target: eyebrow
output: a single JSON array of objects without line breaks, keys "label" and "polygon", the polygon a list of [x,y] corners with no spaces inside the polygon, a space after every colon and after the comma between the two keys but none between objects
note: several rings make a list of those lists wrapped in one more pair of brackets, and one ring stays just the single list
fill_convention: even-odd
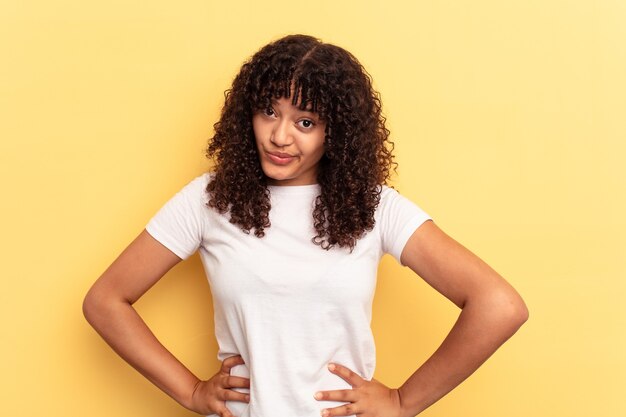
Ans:
[{"label": "eyebrow", "polygon": [[[305,112],[313,114],[319,115],[319,113],[313,111],[313,105],[309,102],[306,107],[305,109],[301,109],[297,104],[292,104],[300,111]],[[273,98],[271,101],[272,106],[273,105],[276,105],[278,102],[278,100]]]}]

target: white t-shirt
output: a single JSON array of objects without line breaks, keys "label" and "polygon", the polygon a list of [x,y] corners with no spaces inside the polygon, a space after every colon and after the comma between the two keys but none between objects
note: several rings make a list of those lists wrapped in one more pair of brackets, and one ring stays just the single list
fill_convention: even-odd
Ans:
[{"label": "white t-shirt", "polygon": [[408,238],[429,216],[414,204],[389,187],[383,187],[380,204],[375,213],[375,228],[359,240],[352,253],[348,249],[335,247],[327,251],[312,243],[311,238],[316,235],[312,223],[312,211],[320,185],[290,186],[270,186],[271,202],[270,223],[262,239],[247,233],[228,221],[229,217],[207,207],[206,185],[212,176],[204,174],[188,184],[160,209],[145,228],[151,235],[183,260],[198,250],[209,281],[213,298],[215,327],[219,361],[239,353],[246,363],[232,369],[231,374],[250,377],[250,403],[226,402],[236,417],[318,417],[322,408],[337,406],[341,403],[314,400],[316,391],[350,388],[349,384],[328,371],[327,364],[333,362],[345,365],[366,379],[372,379],[375,367],[375,346],[370,326],[378,263],[384,253],[389,253],[398,260]]}]

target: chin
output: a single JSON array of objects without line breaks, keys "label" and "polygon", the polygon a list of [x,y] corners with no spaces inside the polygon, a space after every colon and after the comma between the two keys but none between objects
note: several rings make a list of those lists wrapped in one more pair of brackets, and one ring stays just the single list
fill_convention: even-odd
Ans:
[{"label": "chin", "polygon": [[267,167],[267,169],[263,166],[263,171],[265,175],[268,179],[281,181],[283,180],[287,180],[292,178],[292,174],[291,176],[290,173],[283,169],[276,169],[272,166],[273,167]]}]

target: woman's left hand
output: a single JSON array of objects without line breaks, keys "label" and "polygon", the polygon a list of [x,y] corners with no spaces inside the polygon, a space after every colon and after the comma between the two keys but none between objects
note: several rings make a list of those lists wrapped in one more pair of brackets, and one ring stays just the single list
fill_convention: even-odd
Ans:
[{"label": "woman's left hand", "polygon": [[321,412],[321,417],[358,415],[361,417],[403,417],[403,413],[400,394],[397,389],[392,389],[373,379],[370,381],[364,379],[348,368],[338,364],[330,364],[328,368],[333,373],[340,377],[351,385],[352,389],[343,390],[321,391],[317,392],[314,397],[318,400],[346,402],[347,404],[332,408],[323,409]]}]

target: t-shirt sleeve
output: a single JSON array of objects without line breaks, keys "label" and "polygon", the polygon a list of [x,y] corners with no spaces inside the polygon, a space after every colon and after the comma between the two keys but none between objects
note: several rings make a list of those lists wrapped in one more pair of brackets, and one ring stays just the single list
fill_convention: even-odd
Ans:
[{"label": "t-shirt sleeve", "polygon": [[408,240],[415,230],[424,222],[432,218],[413,202],[401,195],[394,189],[387,187],[383,187],[379,209],[380,214],[378,219],[382,241],[383,252],[391,254],[401,264],[401,254]]},{"label": "t-shirt sleeve", "polygon": [[206,204],[207,199],[205,191],[209,174],[205,174],[193,180],[171,198],[152,218],[146,226],[147,232],[158,241],[182,259],[186,259],[198,249],[202,241],[203,232],[208,216]]}]

